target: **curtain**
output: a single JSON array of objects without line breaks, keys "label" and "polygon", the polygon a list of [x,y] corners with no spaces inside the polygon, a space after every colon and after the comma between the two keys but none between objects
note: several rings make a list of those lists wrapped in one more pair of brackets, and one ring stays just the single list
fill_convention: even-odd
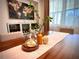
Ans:
[{"label": "curtain", "polygon": [[78,4],[79,0],[50,0],[50,1],[49,5],[50,3],[49,7],[50,5],[49,11],[50,9],[49,14],[52,18],[53,16],[52,23],[49,24],[52,24],[61,25],[69,27],[79,27],[79,2]]}]

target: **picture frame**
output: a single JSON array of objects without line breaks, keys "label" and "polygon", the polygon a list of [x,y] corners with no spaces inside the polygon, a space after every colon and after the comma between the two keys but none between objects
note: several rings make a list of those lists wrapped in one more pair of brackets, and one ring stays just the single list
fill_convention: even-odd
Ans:
[{"label": "picture frame", "polygon": [[28,5],[30,4],[25,3],[15,0],[7,0],[8,10],[9,18],[12,19],[16,19],[29,20],[34,20],[34,6],[32,5]]}]

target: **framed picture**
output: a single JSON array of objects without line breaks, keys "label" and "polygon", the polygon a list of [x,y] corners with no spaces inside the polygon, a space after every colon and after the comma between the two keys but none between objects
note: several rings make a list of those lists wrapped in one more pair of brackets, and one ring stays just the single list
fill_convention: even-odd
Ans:
[{"label": "framed picture", "polygon": [[30,24],[22,24],[22,32],[25,33],[29,33],[30,31]]},{"label": "framed picture", "polygon": [[36,23],[32,23],[31,25],[31,29],[34,30],[35,29],[39,29],[39,25]]},{"label": "framed picture", "polygon": [[14,19],[21,19],[30,20],[34,20],[34,6],[32,5],[28,5],[30,4],[25,3],[15,0],[7,0],[8,7],[9,17],[9,18]]},{"label": "framed picture", "polygon": [[8,33],[13,32],[21,31],[20,30],[20,24],[5,24],[7,25],[7,29]]}]

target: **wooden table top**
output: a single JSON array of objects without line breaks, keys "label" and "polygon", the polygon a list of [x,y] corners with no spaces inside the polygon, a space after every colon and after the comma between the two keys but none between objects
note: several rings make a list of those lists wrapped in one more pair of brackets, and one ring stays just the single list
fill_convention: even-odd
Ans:
[{"label": "wooden table top", "polygon": [[69,35],[64,38],[65,39],[61,41],[49,50],[37,59],[79,59],[79,35],[75,34],[73,35]]}]

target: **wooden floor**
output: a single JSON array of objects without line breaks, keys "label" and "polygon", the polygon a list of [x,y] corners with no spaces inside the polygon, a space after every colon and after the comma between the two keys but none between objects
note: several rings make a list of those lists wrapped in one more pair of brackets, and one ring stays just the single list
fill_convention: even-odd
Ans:
[{"label": "wooden floor", "polygon": [[25,39],[23,38],[16,38],[18,39],[7,40],[9,41],[0,42],[0,52],[8,49],[16,46],[19,45],[23,44],[25,41]]}]

